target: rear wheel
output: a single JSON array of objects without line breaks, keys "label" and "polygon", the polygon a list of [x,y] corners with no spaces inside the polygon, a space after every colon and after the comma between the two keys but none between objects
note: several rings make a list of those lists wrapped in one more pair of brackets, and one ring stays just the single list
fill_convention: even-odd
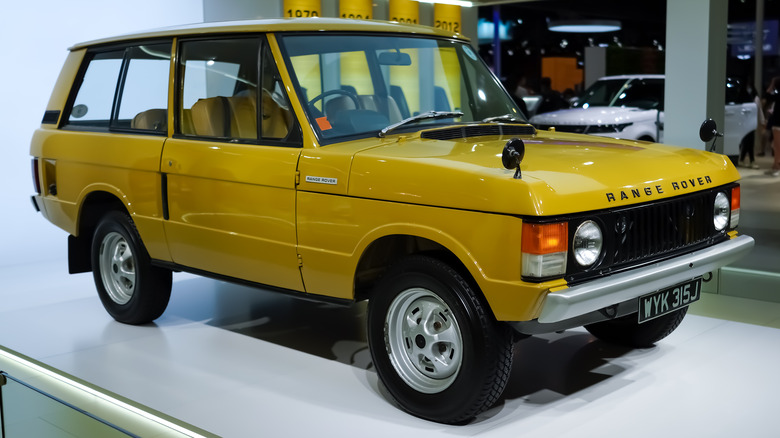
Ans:
[{"label": "rear wheel", "polygon": [[650,347],[673,332],[679,326],[687,312],[688,307],[684,307],[673,312],[640,324],[636,313],[609,320],[584,326],[591,334],[604,341],[634,348],[643,348]]},{"label": "rear wheel", "polygon": [[403,260],[391,268],[377,287],[369,302],[368,319],[368,338],[374,365],[381,380],[401,407],[414,415],[437,422],[456,424],[467,421],[494,404],[504,390],[510,374],[513,348],[511,330],[505,325],[496,322],[481,299],[467,281],[451,267],[436,259],[422,256],[413,256]]},{"label": "rear wheel", "polygon": [[153,321],[163,313],[169,301],[172,284],[172,275],[170,270],[152,266],[150,258],[130,217],[125,212],[113,211],[106,214],[97,227],[93,237],[91,258],[94,278],[99,296],[104,307],[113,318],[121,322],[131,324],[141,324]]}]

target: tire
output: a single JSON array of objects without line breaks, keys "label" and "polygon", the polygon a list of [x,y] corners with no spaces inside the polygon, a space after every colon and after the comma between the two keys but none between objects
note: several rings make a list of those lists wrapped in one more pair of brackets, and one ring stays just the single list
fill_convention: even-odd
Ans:
[{"label": "tire", "polygon": [[369,301],[368,314],[368,339],[373,362],[381,381],[402,409],[418,417],[446,424],[462,424],[492,406],[504,391],[511,371],[513,347],[511,328],[497,322],[472,286],[451,267],[436,259],[424,256],[411,256],[394,265],[377,285]]},{"label": "tire", "polygon": [[158,318],[164,312],[169,300],[172,286],[172,274],[170,270],[152,266],[150,258],[130,217],[125,212],[111,211],[105,215],[96,228],[92,243],[91,257],[93,274],[98,294],[105,309],[117,321],[134,325],[148,323]]},{"label": "tire", "polygon": [[611,320],[596,323],[584,326],[588,331],[601,340],[612,343],[633,348],[646,348],[651,347],[657,342],[669,335],[679,326],[687,312],[688,307],[684,307],[666,315],[639,324],[635,313]]}]

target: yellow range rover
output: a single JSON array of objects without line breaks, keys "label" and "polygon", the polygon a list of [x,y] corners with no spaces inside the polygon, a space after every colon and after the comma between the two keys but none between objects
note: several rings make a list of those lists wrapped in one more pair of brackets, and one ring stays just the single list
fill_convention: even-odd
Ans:
[{"label": "yellow range rover", "polygon": [[519,337],[583,326],[601,340],[639,347],[650,346],[676,329],[712,271],[744,255],[754,244],[752,237],[737,234],[740,200],[739,174],[726,156],[693,149],[534,129],[463,36],[426,27],[331,19],[274,20],[194,25],[100,40],[72,46],[31,146],[36,209],[68,234],[69,272],[93,272],[98,294],[108,313],[119,322],[142,325],[160,317],[168,304],[174,272],[183,271],[345,305],[368,299],[367,337],[377,375],[400,407],[416,416],[444,423],[464,423],[499,400],[511,372],[514,341]]}]

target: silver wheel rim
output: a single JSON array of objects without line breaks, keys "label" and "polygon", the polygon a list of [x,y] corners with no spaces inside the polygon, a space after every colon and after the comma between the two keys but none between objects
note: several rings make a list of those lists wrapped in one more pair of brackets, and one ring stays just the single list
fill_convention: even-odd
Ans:
[{"label": "silver wheel rim", "polygon": [[135,259],[131,248],[124,237],[116,232],[111,232],[104,237],[100,247],[99,266],[102,281],[108,295],[112,301],[120,305],[128,303],[134,294],[136,278]]},{"label": "silver wheel rim", "polygon": [[449,308],[440,297],[427,289],[412,288],[404,291],[397,296],[390,305],[386,320],[385,331],[385,341],[390,360],[398,375],[412,388],[423,393],[438,393],[448,388],[457,377],[462,361],[463,342],[457,321]]}]

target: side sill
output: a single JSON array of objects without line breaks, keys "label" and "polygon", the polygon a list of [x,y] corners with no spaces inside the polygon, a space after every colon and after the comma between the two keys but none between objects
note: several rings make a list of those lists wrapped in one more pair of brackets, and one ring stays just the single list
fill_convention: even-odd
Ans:
[{"label": "side sill", "polygon": [[331,304],[344,307],[348,307],[354,304],[355,300],[337,298],[298,291],[232,277],[189,267],[170,262],[152,259],[152,265],[159,267],[169,269],[175,272],[185,272],[208,278],[232,283],[259,289],[263,289],[284,294],[289,296],[307,301]]}]

